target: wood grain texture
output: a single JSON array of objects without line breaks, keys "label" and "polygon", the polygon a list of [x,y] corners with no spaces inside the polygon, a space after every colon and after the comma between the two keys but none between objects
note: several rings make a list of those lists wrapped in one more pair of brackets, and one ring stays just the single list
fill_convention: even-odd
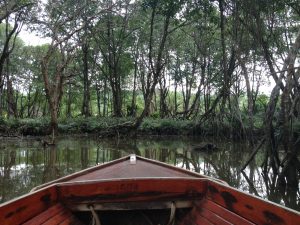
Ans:
[{"label": "wood grain texture", "polygon": [[60,199],[67,204],[91,203],[112,202],[147,201],[165,200],[168,199],[170,200],[178,198],[191,199],[197,199],[202,198],[205,196],[207,181],[206,179],[201,180],[195,179],[185,179],[138,179],[137,180],[127,179],[108,181],[80,182],[76,184],[72,183],[68,184],[58,184],[58,190],[60,194]]},{"label": "wood grain texture", "polygon": [[57,198],[56,186],[52,186],[45,189],[40,190],[36,192],[31,193],[13,201],[1,205],[0,210],[0,217],[1,225],[20,224],[28,220],[42,212],[52,206],[56,202]]},{"label": "wood grain texture", "polygon": [[[242,216],[230,211],[224,207],[221,206],[207,199],[205,199],[201,207],[205,209],[206,210],[208,210],[219,217],[228,222],[224,223],[220,222],[215,222],[215,224],[228,224],[226,223],[241,225],[253,225],[255,224],[250,221],[249,221]],[[200,209],[200,213],[202,214],[202,212]]]},{"label": "wood grain texture", "polygon": [[300,224],[300,214],[297,212],[283,207],[265,200],[256,197],[227,186],[213,182],[209,181],[208,186],[207,198],[230,211],[235,213],[256,224],[273,225],[291,225]]},{"label": "wood grain texture", "polygon": [[214,203],[209,200],[205,199],[201,200],[194,203],[194,206],[189,214],[188,213],[180,224],[183,225],[197,224],[198,225],[204,224],[225,225],[230,225],[234,224],[239,225],[252,225],[254,224],[246,220],[240,216],[227,210],[227,209]]},{"label": "wood grain texture", "polygon": [[71,211],[61,204],[59,203],[58,203],[53,206],[39,214],[23,224],[24,225],[47,225],[66,224],[64,225],[71,224],[82,224],[71,212]]},{"label": "wood grain texture", "polygon": [[82,175],[72,179],[70,181],[96,180],[104,179],[127,178],[143,178],[147,177],[151,178],[168,177],[197,177],[193,174],[189,173],[185,170],[175,170],[174,167],[166,166],[160,163],[158,164],[154,164],[145,160],[138,158],[136,164],[132,165],[129,162],[129,160],[125,160],[111,166],[108,166],[99,170],[95,170],[87,174]]},{"label": "wood grain texture", "polygon": [[136,156],[137,160],[137,163],[133,165],[129,163],[129,156],[127,156],[122,158],[106,163],[86,169],[70,175],[66,176],[34,188],[36,190],[52,184],[61,182],[80,181],[96,180],[102,179],[125,178],[134,178],[157,177],[177,177],[206,178],[210,178],[191,171],[169,165],[168,164],[138,156]]},{"label": "wood grain texture", "polygon": [[32,225],[41,224],[45,222],[62,211],[64,210],[64,206],[63,205],[58,203],[43,212],[39,214],[35,217],[24,223],[24,225]]},{"label": "wood grain texture", "polygon": [[219,215],[209,210],[203,205],[203,206],[200,210],[196,210],[198,211],[194,213],[200,213],[198,214],[205,218],[213,224],[231,225],[233,224],[230,222],[229,222],[223,218]]},{"label": "wood grain texture", "polygon": [[58,213],[54,216],[50,218],[46,221],[43,223],[41,224],[46,225],[55,225],[59,224],[72,217],[72,213],[68,210],[65,209],[63,210],[62,211]]},{"label": "wood grain texture", "polygon": [[[187,214],[179,224],[180,225],[213,225],[213,223],[206,218],[206,217],[202,215],[198,212],[197,211],[199,210],[194,207],[191,211],[191,212]],[[200,201],[199,200],[200,204],[196,204],[202,207],[203,206],[202,203],[204,201]]]}]

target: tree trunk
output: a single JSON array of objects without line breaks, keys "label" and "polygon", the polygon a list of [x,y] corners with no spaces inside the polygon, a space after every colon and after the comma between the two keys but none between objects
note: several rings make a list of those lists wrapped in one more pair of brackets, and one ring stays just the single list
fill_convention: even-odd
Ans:
[{"label": "tree trunk", "polygon": [[104,88],[103,93],[104,91],[103,96],[103,117],[107,116],[107,112],[106,114],[108,106],[107,105],[107,81],[105,78],[104,83]]},{"label": "tree trunk", "polygon": [[9,57],[6,60],[6,77],[7,95],[7,114],[8,118],[12,116],[15,118],[17,118],[18,113],[17,112],[17,107],[14,95],[14,92],[12,82],[10,78]]},{"label": "tree trunk", "polygon": [[248,71],[246,67],[245,60],[245,58],[242,59],[239,53],[238,59],[240,63],[245,80],[246,84],[247,97],[248,107],[248,112],[249,126],[248,139],[252,147],[254,144],[253,136],[254,124],[253,115],[254,107],[254,103],[252,89],[250,83],[250,81]]},{"label": "tree trunk", "polygon": [[96,90],[97,100],[97,104],[98,116],[101,117],[101,94],[99,82],[97,79],[96,84],[96,88],[95,86]]},{"label": "tree trunk", "polygon": [[3,86],[0,86],[0,117],[4,116],[3,115],[3,98],[4,100],[3,95]]},{"label": "tree trunk", "polygon": [[44,56],[41,62],[41,69],[44,82],[46,97],[48,102],[51,119],[50,125],[52,133],[52,143],[56,142],[55,141],[55,136],[57,135],[58,127],[58,115],[60,103],[62,97],[63,91],[64,71],[69,62],[69,59],[65,61],[63,56],[62,62],[63,60],[62,64],[60,64],[56,65],[55,73],[54,75],[54,79],[51,83],[50,81],[49,70],[49,62],[54,50],[54,46],[50,46],[48,51],[45,57]]},{"label": "tree trunk", "polygon": [[[9,78],[9,57],[15,46],[15,41],[17,36],[19,32],[18,30],[19,26],[17,16],[16,17],[14,21],[14,24],[11,30],[9,30],[9,14],[6,10],[6,13],[8,13],[6,17],[4,17],[6,21],[5,28],[5,36],[4,43],[2,43],[3,47],[0,57],[0,89],[2,89],[3,91],[4,79],[3,72],[5,67],[5,63],[6,61],[6,66],[7,72],[6,70],[7,88],[7,97],[10,99],[6,99],[10,102],[7,102],[8,108],[8,116],[13,115],[16,117],[18,115],[15,115],[16,109],[14,109],[14,102],[12,94],[13,94],[12,89],[12,84]],[[7,3],[5,3],[5,7],[8,7]]]},{"label": "tree trunk", "polygon": [[[122,96],[121,87],[119,81],[117,81],[113,83],[111,82],[112,89],[113,107],[113,116],[118,117],[122,117]],[[116,76],[118,75],[113,75]]]},{"label": "tree trunk", "polygon": [[23,101],[25,97],[24,98],[23,94],[21,94],[20,101],[20,106],[19,115],[18,116],[23,119],[24,117],[24,113],[25,107]]},{"label": "tree trunk", "polygon": [[166,87],[166,81],[164,76],[163,78],[161,78],[159,82],[160,86],[160,118],[164,118],[168,116],[168,107],[166,101],[168,94],[168,89]]},{"label": "tree trunk", "polygon": [[131,107],[130,110],[129,115],[133,117],[136,117],[137,106],[136,105],[136,84],[138,69],[138,59],[139,53],[138,49],[138,45],[137,43],[135,54],[134,72],[133,88],[132,95]]},{"label": "tree trunk", "polygon": [[227,57],[226,53],[225,34],[225,25],[224,6],[224,0],[218,0],[219,4],[220,16],[220,25],[221,37],[222,55],[222,63],[223,81],[223,89],[222,96],[221,113],[223,112],[226,102],[227,99],[229,99],[229,80],[227,68]]},{"label": "tree trunk", "polygon": [[71,107],[72,101],[72,96],[71,92],[72,88],[71,86],[72,86],[70,82],[68,85],[68,92],[67,99],[66,114],[67,118],[71,118],[72,116],[72,111]]},{"label": "tree trunk", "polygon": [[[146,96],[144,104],[144,109],[142,113],[137,119],[135,122],[134,127],[137,128],[139,127],[147,113],[149,112],[150,106],[153,96],[155,92],[155,89],[161,75],[162,71],[164,67],[163,60],[163,54],[165,51],[166,43],[169,32],[168,32],[170,21],[170,15],[166,15],[164,22],[163,33],[160,42],[156,58],[154,64],[154,60],[153,53],[154,55],[153,47],[154,35],[153,37],[154,22],[154,18],[156,14],[156,6],[153,6],[151,18],[150,28],[149,47],[149,63],[151,70],[149,74],[147,79],[148,79],[146,91]],[[150,80],[152,80],[151,84]]]},{"label": "tree trunk", "polygon": [[83,44],[82,44],[83,62],[83,82],[84,86],[83,97],[82,116],[83,114],[86,118],[87,117],[91,116],[90,107],[90,85],[89,76],[88,57],[89,47],[86,40],[85,39]]},{"label": "tree trunk", "polygon": [[[279,77],[277,80],[276,85],[272,90],[266,113],[265,118],[265,131],[267,138],[267,147],[268,153],[266,153],[266,157],[270,157],[270,164],[276,174],[280,163],[278,153],[278,144],[275,138],[274,132],[273,121],[274,115],[280,92],[280,89],[283,88],[282,102],[280,116],[280,122],[283,140],[285,145],[284,147],[288,150],[287,140],[289,135],[289,120],[290,112],[287,108],[289,104],[289,99],[291,95],[291,80],[294,73],[294,65],[298,50],[300,46],[300,31],[293,46],[290,50],[288,55],[284,62],[284,64]],[[287,70],[288,72],[286,83],[286,87],[282,87],[284,86],[282,80]],[[271,73],[275,73],[272,63],[269,66]],[[267,161],[267,158],[264,160]]]}]

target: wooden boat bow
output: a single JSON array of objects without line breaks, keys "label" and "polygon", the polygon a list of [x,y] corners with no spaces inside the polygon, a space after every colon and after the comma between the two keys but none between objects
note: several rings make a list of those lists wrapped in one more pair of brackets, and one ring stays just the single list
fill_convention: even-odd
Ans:
[{"label": "wooden boat bow", "polygon": [[90,224],[92,215],[100,220],[102,224],[133,224],[136,219],[138,224],[146,224],[141,221],[144,217],[156,224],[167,224],[171,222],[178,225],[205,224],[293,224],[299,224],[300,218],[300,213],[240,191],[214,179],[155,161],[139,157],[130,156],[115,161],[94,167],[41,186],[29,194],[4,204],[0,205],[0,221],[4,224]]}]

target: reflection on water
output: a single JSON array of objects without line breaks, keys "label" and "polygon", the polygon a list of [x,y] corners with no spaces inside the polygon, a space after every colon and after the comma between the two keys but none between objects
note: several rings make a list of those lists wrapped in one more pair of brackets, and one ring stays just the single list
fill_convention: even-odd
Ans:
[{"label": "reflection on water", "polygon": [[199,152],[194,149],[208,142],[203,140],[177,137],[149,138],[143,138],[135,140],[96,140],[88,138],[69,137],[59,140],[57,146],[44,149],[40,142],[33,139],[19,140],[14,139],[10,140],[5,139],[0,140],[0,202],[4,202],[28,192],[34,187],[41,184],[77,171],[122,157],[132,153],[171,164],[210,176],[218,178],[239,189],[300,211],[300,199],[299,188],[288,188],[280,186],[278,184],[276,175],[272,174],[265,176],[261,174],[262,154],[257,154],[256,160],[251,163],[247,168],[244,173],[240,173],[240,168],[247,158],[251,151],[245,144],[237,143],[214,142],[218,148],[211,153]]}]

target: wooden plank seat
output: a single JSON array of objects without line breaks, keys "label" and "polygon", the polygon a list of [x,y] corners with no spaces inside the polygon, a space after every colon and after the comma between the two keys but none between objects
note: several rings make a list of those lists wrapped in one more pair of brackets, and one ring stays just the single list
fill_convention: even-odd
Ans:
[{"label": "wooden plank seat", "polygon": [[24,223],[24,225],[51,225],[61,224],[68,225],[82,225],[82,223],[72,214],[70,210],[61,204],[57,203],[43,212]]}]

